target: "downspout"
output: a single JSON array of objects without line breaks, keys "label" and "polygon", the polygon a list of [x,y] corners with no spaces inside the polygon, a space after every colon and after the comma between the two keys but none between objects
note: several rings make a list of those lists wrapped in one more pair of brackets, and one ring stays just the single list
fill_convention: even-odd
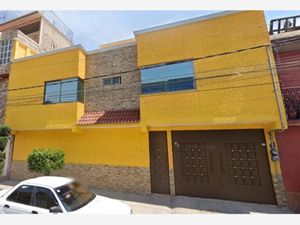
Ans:
[{"label": "downspout", "polygon": [[[266,46],[267,53],[268,59],[269,68],[271,72],[272,82],[275,94],[277,104],[278,108],[279,115],[281,123],[281,131],[279,132],[283,132],[285,129],[285,124],[283,112],[280,103],[280,98],[277,87],[276,83],[275,74],[275,68],[276,68],[271,57],[272,53],[272,51],[271,46]],[[276,144],[275,138],[275,134],[274,134],[276,130],[272,130],[269,132],[270,140],[270,145],[272,160],[275,161],[279,160],[279,156]],[[275,165],[276,174],[278,173],[277,168]]]},{"label": "downspout", "polygon": [[271,58],[271,48],[270,46],[266,46],[268,58],[269,68],[271,72],[272,81],[275,94],[277,104],[279,113],[279,115],[281,123],[281,132],[285,130],[285,126],[284,117],[281,106],[280,105],[280,98],[276,84],[275,73],[275,65],[273,64],[273,60]]}]

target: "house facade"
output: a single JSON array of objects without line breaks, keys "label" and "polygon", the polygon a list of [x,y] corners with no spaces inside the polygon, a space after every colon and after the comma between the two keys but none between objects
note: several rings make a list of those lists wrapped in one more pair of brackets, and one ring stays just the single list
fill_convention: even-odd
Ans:
[{"label": "house facade", "polygon": [[297,172],[299,171],[300,152],[299,150],[300,120],[300,68],[299,64],[300,54],[300,25],[299,20],[300,16],[292,16],[294,17],[281,18],[275,19],[271,21],[270,36],[274,52],[277,68],[288,120],[288,129],[282,132],[278,132],[276,135],[278,143],[284,183],[287,195],[288,206],[295,211],[300,213],[300,179]]},{"label": "house facade", "polygon": [[14,136],[14,143],[10,177],[14,179],[22,179],[33,176],[26,168],[26,160],[29,153],[35,148],[52,147],[63,149],[66,156],[66,166],[56,174],[76,177],[95,187],[118,191],[148,194],[155,193],[192,196],[284,205],[286,200],[282,180],[280,164],[277,158],[277,146],[275,136],[275,131],[286,129],[287,123],[274,59],[263,12],[257,11],[225,12],[134,32],[136,39],[105,45],[94,51],[86,52],[80,45],[13,60],[8,89],[18,89],[8,93],[7,99],[17,102],[8,106],[5,123],[12,127]]},{"label": "house facade", "polygon": [[61,48],[72,46],[72,40],[70,35],[66,35],[72,33],[52,11],[43,12],[37,11],[30,12],[23,15],[21,10],[17,12],[11,11],[1,11],[0,28],[0,124],[2,124],[5,116],[7,88],[8,84],[8,79],[10,72],[10,63],[12,60],[28,56]]}]

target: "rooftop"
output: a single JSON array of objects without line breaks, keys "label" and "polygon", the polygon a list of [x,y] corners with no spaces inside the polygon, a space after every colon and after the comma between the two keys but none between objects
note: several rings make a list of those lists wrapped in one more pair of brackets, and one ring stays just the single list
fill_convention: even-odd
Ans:
[{"label": "rooftop", "polygon": [[45,10],[40,11],[28,10],[20,10],[16,11],[10,10],[0,10],[0,26],[2,26],[6,24],[12,23],[18,20],[25,20],[25,18],[35,16],[42,16],[48,20],[52,25],[68,38],[68,40],[72,42],[73,38],[73,33],[69,27],[63,22],[63,20],[58,17],[53,11]]},{"label": "rooftop", "polygon": [[151,32],[166,29],[180,26],[197,22],[207,20],[216,18],[241,12],[242,11],[233,10],[235,11],[224,11],[203,16],[193,18],[176,22],[158,26],[153,27],[140,30],[134,32],[135,35]]},{"label": "rooftop", "polygon": [[25,184],[30,185],[28,184],[35,185],[39,185],[46,186],[52,188],[56,188],[64,185],[69,183],[73,181],[73,179],[72,178],[53,176],[40,176],[42,177],[33,178],[20,182],[25,185]]},{"label": "rooftop", "polygon": [[112,110],[96,112],[85,112],[83,116],[80,119],[77,124],[79,125],[83,125],[104,124],[115,124],[134,123],[138,123],[140,120],[140,110],[138,109],[128,109],[124,110]]}]

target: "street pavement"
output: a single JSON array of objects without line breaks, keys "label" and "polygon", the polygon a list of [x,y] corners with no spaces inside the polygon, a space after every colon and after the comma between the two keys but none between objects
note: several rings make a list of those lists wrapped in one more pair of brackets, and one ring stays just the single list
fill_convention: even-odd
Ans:
[{"label": "street pavement", "polygon": [[[134,214],[210,214],[214,213],[245,214],[254,214],[258,213],[269,214],[286,214],[293,213],[286,207],[280,207],[275,205],[251,203],[222,200],[190,197],[182,196],[173,196],[157,194],[147,195],[123,193],[96,189],[92,188],[92,191],[96,194],[120,200],[129,205],[132,209]],[[16,185],[19,181],[9,180],[0,181],[0,190]]]}]

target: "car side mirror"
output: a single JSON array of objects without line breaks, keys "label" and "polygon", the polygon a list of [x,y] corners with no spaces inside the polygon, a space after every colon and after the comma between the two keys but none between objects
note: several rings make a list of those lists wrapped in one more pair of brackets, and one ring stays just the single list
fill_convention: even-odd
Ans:
[{"label": "car side mirror", "polygon": [[61,206],[54,206],[50,208],[49,211],[51,213],[62,213],[63,212],[61,208],[59,207]]}]

